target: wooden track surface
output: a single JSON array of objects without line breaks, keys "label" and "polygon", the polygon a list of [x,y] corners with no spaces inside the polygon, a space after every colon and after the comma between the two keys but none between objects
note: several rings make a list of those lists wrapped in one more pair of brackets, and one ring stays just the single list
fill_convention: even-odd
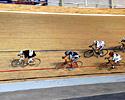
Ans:
[{"label": "wooden track surface", "polygon": [[[95,40],[103,40],[106,42],[106,46],[109,47],[116,46],[120,40],[121,38],[125,36],[125,17],[111,17],[81,16],[51,15],[42,15],[26,14],[22,14],[0,13],[0,50],[5,51],[3,50],[8,50],[12,51],[25,49],[44,50],[60,50],[67,49],[65,50],[72,49],[87,49],[89,44],[90,44]],[[12,75],[9,74],[11,73],[5,73],[7,74],[0,73],[0,79],[12,78],[29,77],[34,76],[59,75],[68,74],[87,73],[97,72],[98,73],[107,71],[106,70],[100,71],[96,70],[98,69],[94,69],[86,68],[88,69],[79,70],[71,71],[73,72],[63,71],[64,70],[53,72],[55,71],[40,71],[26,72],[18,72]],[[38,57],[43,61],[39,67],[45,67],[50,68],[55,66],[55,64],[62,61],[61,56],[63,56],[64,51],[60,51],[62,52],[45,52],[37,53]],[[14,69],[9,65],[11,59],[16,57],[17,52],[0,52],[0,69]],[[85,66],[93,66],[97,63],[105,61],[104,60],[104,58],[99,59],[94,57],[87,59],[86,59],[82,56],[79,60],[83,61]],[[114,70],[117,71],[123,71],[124,67],[122,69],[122,67],[118,69],[120,70]],[[122,56],[124,61],[124,53],[120,53]],[[80,52],[79,53],[80,55],[84,55]],[[16,69],[23,69],[21,68],[13,68]]]}]

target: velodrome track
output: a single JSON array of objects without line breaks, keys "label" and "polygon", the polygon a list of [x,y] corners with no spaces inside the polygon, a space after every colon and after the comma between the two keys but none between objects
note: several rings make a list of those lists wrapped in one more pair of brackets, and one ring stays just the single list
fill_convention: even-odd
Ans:
[{"label": "velodrome track", "polygon": [[[23,49],[44,50],[49,50],[49,52],[37,52],[38,56],[42,61],[41,65],[38,67],[49,68],[54,68],[55,64],[62,61],[61,56],[62,56],[64,52],[63,50],[74,49],[80,50],[88,48],[88,45],[94,41],[92,40],[102,40],[106,41],[106,46],[109,47],[116,46],[122,37],[124,37],[125,33],[125,17],[123,16],[84,16],[68,15],[37,14],[33,14],[13,13],[1,12],[0,15],[0,51],[1,49],[0,56],[0,69],[3,70],[23,69],[21,68],[14,68],[10,67],[10,60],[15,57],[16,57],[17,52],[7,52],[10,51],[18,51]],[[25,78],[44,76],[48,75],[52,76],[57,75],[64,75],[73,74],[73,75],[82,73],[85,74],[95,73],[95,72],[99,73],[103,73],[108,72],[104,70],[102,71],[98,71],[97,69],[90,68],[86,69],[80,70],[71,71],[73,72],[61,71],[34,71],[26,72],[4,73],[0,73],[0,80],[11,79]],[[81,58],[80,60],[84,62],[84,66],[95,66],[96,63],[101,62],[102,62],[104,58],[100,58],[100,59],[94,57],[87,59],[86,59],[82,57]],[[124,68],[125,67],[122,67],[117,70],[113,70],[113,71],[118,72],[123,72]],[[120,53],[122,56],[124,61],[124,53]],[[56,52],[52,50],[59,50],[59,52]],[[81,51],[80,53],[79,51],[80,55],[82,55]]]}]

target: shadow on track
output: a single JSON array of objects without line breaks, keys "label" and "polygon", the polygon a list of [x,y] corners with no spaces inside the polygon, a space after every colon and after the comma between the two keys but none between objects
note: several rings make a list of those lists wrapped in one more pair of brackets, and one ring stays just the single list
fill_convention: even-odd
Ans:
[{"label": "shadow on track", "polygon": [[125,100],[125,92],[120,93],[108,94],[94,96],[84,97],[74,98],[66,99],[62,99],[65,100]]}]

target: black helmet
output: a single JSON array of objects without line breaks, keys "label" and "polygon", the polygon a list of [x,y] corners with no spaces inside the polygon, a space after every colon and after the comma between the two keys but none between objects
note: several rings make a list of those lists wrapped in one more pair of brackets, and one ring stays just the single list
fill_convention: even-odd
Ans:
[{"label": "black helmet", "polygon": [[112,58],[114,54],[114,53],[112,50],[110,53],[109,51],[109,54]]},{"label": "black helmet", "polygon": [[72,53],[72,51],[71,50],[67,50],[65,53],[65,55],[71,55]]}]

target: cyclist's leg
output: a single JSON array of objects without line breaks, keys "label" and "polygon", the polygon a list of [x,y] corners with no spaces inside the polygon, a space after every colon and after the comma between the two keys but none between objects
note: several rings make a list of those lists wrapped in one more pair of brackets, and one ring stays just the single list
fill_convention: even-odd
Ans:
[{"label": "cyclist's leg", "polygon": [[24,60],[26,65],[27,63],[28,65],[28,59],[30,58],[26,57]]},{"label": "cyclist's leg", "polygon": [[107,60],[106,64],[112,63],[111,62],[112,60],[110,58],[106,58]]},{"label": "cyclist's leg", "polygon": [[78,66],[77,62],[79,58],[76,57],[72,59],[72,68],[78,68]]},{"label": "cyclist's leg", "polygon": [[34,54],[32,56],[28,56],[28,63],[32,63],[36,60],[34,59],[36,55],[34,51]]},{"label": "cyclist's leg", "polygon": [[106,65],[111,65],[111,69],[113,65],[114,67],[114,60],[111,59],[113,58],[108,57],[110,58],[106,58],[107,60]]},{"label": "cyclist's leg", "polygon": [[70,61],[69,56],[63,56],[62,59],[64,59],[64,66],[66,64]]},{"label": "cyclist's leg", "polygon": [[20,64],[25,58],[23,55],[21,55],[19,60]]},{"label": "cyclist's leg", "polygon": [[95,49],[96,56],[98,57],[99,54],[100,56],[100,49],[101,48],[97,47]]},{"label": "cyclist's leg", "polygon": [[105,47],[101,46],[99,47],[99,51],[98,51],[100,56],[104,55],[103,54],[103,48]]},{"label": "cyclist's leg", "polygon": [[34,57],[30,57],[28,60],[28,63],[32,63],[34,61],[33,58]]},{"label": "cyclist's leg", "polygon": [[118,62],[117,60],[112,60],[112,67],[113,69],[117,67],[115,66],[119,63]]}]

